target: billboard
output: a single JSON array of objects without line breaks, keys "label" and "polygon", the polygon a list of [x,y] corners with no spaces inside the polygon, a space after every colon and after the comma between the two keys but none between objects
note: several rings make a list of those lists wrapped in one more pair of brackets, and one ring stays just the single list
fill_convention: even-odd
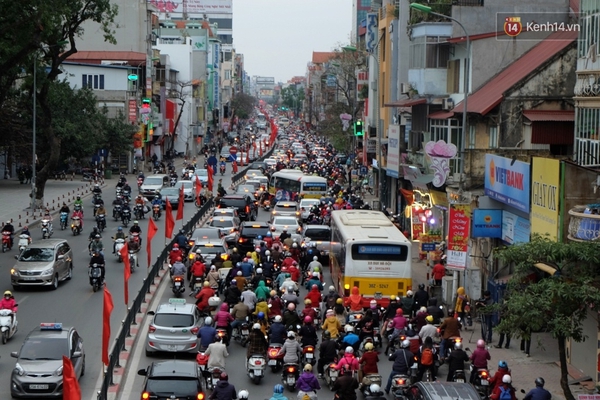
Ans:
[{"label": "billboard", "polygon": [[499,156],[487,154],[485,158],[485,194],[493,199],[509,205],[523,212],[529,213],[530,201],[529,197],[530,185],[530,164]]},{"label": "billboard", "polygon": [[503,210],[502,217],[502,240],[508,244],[524,243],[529,242],[530,236],[530,221],[505,210]]},{"label": "billboard", "polygon": [[531,212],[530,216],[531,228],[531,233],[537,233],[543,236],[549,234],[550,239],[557,240],[559,233],[559,212],[560,190],[560,161],[555,159],[550,159],[538,157],[532,157],[532,163],[531,186]]},{"label": "billboard", "polygon": [[398,178],[399,177],[400,153],[400,125],[388,125],[388,155],[386,167],[386,174],[391,177]]},{"label": "billboard", "polygon": [[447,267],[457,269],[466,269],[471,219],[471,208],[470,204],[450,204],[449,215],[447,259]]},{"label": "billboard", "polygon": [[366,33],[366,50],[370,52],[374,51],[377,45],[378,37],[378,13],[367,13],[367,17],[366,20],[367,24]]},{"label": "billboard", "polygon": [[[229,14],[233,13],[232,0],[186,0],[186,12],[189,14],[213,14],[220,13]],[[152,4],[161,13],[184,13],[184,0],[149,0],[148,2]]]},{"label": "billboard", "polygon": [[502,210],[474,209],[473,211],[472,226],[472,232],[471,236],[474,238],[482,237],[483,238],[502,238]]}]

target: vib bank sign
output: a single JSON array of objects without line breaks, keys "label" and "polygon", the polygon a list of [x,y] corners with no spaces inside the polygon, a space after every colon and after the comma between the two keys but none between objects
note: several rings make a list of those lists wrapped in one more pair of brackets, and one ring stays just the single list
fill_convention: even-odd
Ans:
[{"label": "vib bank sign", "polygon": [[530,209],[530,200],[529,196],[530,188],[530,164],[503,157],[487,154],[485,160],[485,195],[496,200],[509,205],[521,211],[529,213]]}]

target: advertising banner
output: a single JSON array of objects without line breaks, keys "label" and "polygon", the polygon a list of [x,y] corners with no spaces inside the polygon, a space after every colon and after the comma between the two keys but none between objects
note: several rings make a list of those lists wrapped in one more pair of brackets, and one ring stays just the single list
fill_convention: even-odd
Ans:
[{"label": "advertising banner", "polygon": [[386,174],[391,177],[398,178],[399,177],[400,143],[400,125],[388,125],[388,155],[386,167]]},{"label": "advertising banner", "polygon": [[530,222],[526,219],[509,212],[503,210],[502,221],[502,240],[508,244],[525,243],[530,241]]},{"label": "advertising banner", "polygon": [[[190,14],[221,13],[228,14],[233,13],[232,0],[186,0],[186,12]],[[152,4],[157,8],[158,12],[165,13],[184,13],[184,0],[172,0],[168,1],[154,0],[147,1]]]},{"label": "advertising banner", "polygon": [[485,194],[493,199],[509,205],[521,211],[529,213],[530,199],[529,201],[530,178],[530,164],[498,156],[487,154],[485,158]]},{"label": "advertising banner", "polygon": [[366,50],[372,53],[377,45],[377,37],[378,37],[377,33],[378,29],[378,13],[367,13],[367,17],[366,20],[367,24],[366,35]]},{"label": "advertising banner", "polygon": [[471,237],[476,238],[480,237],[485,238],[502,238],[502,210],[497,210],[475,209],[473,212],[473,220]]},{"label": "advertising banner", "polygon": [[464,269],[466,268],[470,230],[471,216],[471,208],[470,204],[450,204],[449,215],[448,245],[447,252],[447,267],[458,269]]},{"label": "advertising banner", "polygon": [[421,236],[424,232],[424,227],[423,222],[420,220],[419,215],[420,211],[420,207],[412,207],[411,219],[412,235],[412,240],[420,240]]},{"label": "advertising banner", "polygon": [[550,239],[557,240],[559,233],[559,212],[560,190],[560,161],[555,159],[550,159],[538,157],[533,157],[532,161],[531,192],[531,212],[530,216],[531,228],[531,233],[537,233],[541,235],[549,234]]}]

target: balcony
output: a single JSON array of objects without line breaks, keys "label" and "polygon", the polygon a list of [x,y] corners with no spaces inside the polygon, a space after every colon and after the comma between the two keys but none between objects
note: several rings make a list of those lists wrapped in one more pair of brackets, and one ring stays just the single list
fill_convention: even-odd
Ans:
[{"label": "balcony", "polygon": [[572,241],[577,241],[581,242],[586,241],[596,241],[600,240],[600,214],[598,214],[600,205],[596,204],[597,205],[581,206],[576,206],[569,211],[570,218],[568,230],[568,239]]}]

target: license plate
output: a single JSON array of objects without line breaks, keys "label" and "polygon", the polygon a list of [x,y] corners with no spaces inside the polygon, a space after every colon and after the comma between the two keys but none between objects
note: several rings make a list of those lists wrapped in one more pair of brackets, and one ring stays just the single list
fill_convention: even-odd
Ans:
[{"label": "license plate", "polygon": [[312,353],[306,353],[306,358],[308,359],[312,359],[314,356],[314,354]]},{"label": "license plate", "polygon": [[242,334],[245,335],[249,335],[249,331],[247,330],[242,330]]},{"label": "license plate", "polygon": [[460,383],[464,383],[465,382],[464,379],[456,379],[455,382]]},{"label": "license plate", "polygon": [[291,385],[294,384],[295,384],[295,378],[291,377],[287,378],[287,383]]},{"label": "license plate", "polygon": [[219,380],[218,378],[213,378],[212,381],[214,386],[216,386],[218,384]]},{"label": "license plate", "polygon": [[277,361],[275,360],[269,360],[268,363],[269,366],[273,366],[277,365]]},{"label": "license plate", "polygon": [[487,386],[489,385],[489,381],[485,379],[482,379],[481,381],[481,385],[483,386]]},{"label": "license plate", "polygon": [[261,376],[262,374],[262,370],[255,370],[254,373],[255,376]]},{"label": "license plate", "polygon": [[30,386],[29,384],[29,389],[38,390],[47,390],[49,387],[49,385],[43,384],[31,384]]},{"label": "license plate", "polygon": [[330,373],[330,377],[336,377],[338,376],[338,372],[336,371],[331,371]]},{"label": "license plate", "polygon": [[178,288],[182,285],[181,284],[180,282],[176,282],[175,285],[176,288]]},{"label": "license plate", "polygon": [[33,281],[37,278],[33,277],[24,277],[23,279],[26,281]]},{"label": "license plate", "polygon": [[175,345],[168,345],[168,351],[172,351],[173,352],[177,350],[177,346]]}]

